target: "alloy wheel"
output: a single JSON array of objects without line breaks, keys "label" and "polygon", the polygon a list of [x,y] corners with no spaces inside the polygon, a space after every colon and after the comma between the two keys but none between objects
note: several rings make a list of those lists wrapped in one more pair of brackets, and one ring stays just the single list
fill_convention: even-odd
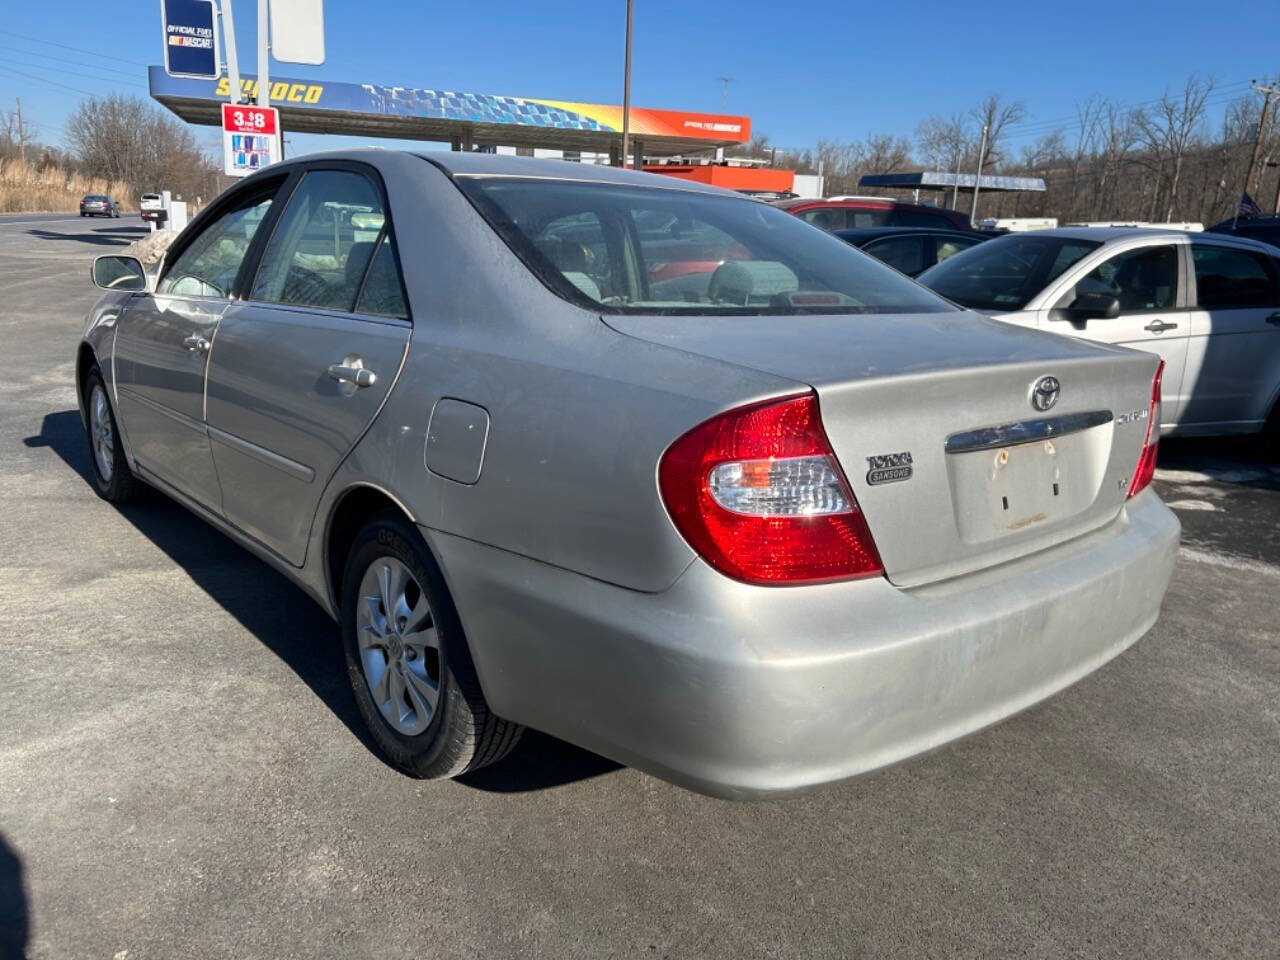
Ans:
[{"label": "alloy wheel", "polygon": [[396,732],[408,736],[420,735],[428,728],[439,704],[442,660],[437,625],[427,596],[418,580],[402,561],[392,556],[381,556],[368,566],[361,581],[356,619],[357,641],[365,679],[374,701],[383,717]]},{"label": "alloy wheel", "polygon": [[114,447],[115,443],[114,428],[109,405],[104,389],[100,384],[95,384],[91,392],[89,405],[91,436],[95,463],[101,480],[106,484],[110,484],[114,474]]}]

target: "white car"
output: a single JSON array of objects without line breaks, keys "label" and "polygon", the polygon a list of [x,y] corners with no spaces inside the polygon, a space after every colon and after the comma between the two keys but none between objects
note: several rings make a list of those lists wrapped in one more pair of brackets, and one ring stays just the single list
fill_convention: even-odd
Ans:
[{"label": "white car", "polygon": [[965,251],[922,273],[918,281],[953,301],[1010,323],[1153,352],[1165,360],[1161,433],[1185,435],[1242,434],[1280,428],[1280,249],[1253,241],[1211,234],[1132,228],[1070,228],[1004,235]]}]

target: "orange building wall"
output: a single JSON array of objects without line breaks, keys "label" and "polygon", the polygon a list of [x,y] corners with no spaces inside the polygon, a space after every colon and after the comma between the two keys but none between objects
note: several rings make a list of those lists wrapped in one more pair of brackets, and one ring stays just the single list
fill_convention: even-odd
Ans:
[{"label": "orange building wall", "polygon": [[733,190],[765,191],[782,193],[791,191],[794,184],[794,171],[751,167],[738,167],[711,165],[658,165],[645,165],[645,171],[694,181]]}]

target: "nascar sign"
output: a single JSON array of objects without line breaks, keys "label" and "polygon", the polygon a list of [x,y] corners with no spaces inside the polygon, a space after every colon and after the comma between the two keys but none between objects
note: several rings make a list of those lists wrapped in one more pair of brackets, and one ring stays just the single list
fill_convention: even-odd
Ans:
[{"label": "nascar sign", "polygon": [[281,159],[279,115],[277,108],[262,108],[248,105],[223,103],[222,115],[224,153],[224,172],[230,176],[247,176]]},{"label": "nascar sign", "polygon": [[172,76],[214,79],[220,75],[220,52],[214,0],[161,0],[161,7],[164,36],[165,71]]}]

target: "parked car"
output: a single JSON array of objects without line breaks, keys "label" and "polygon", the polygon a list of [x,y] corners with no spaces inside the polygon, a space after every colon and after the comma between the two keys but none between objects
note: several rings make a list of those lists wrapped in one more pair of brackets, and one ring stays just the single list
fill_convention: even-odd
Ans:
[{"label": "parked car", "polygon": [[1261,242],[1280,248],[1280,215],[1256,217],[1231,219],[1208,228],[1207,232],[1231,235]]},{"label": "parked car", "polygon": [[120,204],[108,195],[90,194],[83,197],[79,205],[79,212],[81,217],[90,216],[104,216],[117,219],[120,215]]},{"label": "parked car", "polygon": [[908,276],[914,277],[939,262],[986,239],[986,235],[977,231],[960,231],[924,228],[896,227],[845,229],[833,231],[836,236],[874,256]]},{"label": "parked car", "polygon": [[[1179,523],[1148,486],[1154,465],[1160,374],[1154,357],[971,317],[875,260],[765,204],[698,185],[631,171],[465,153],[424,155],[370,149],[290,160],[245,179],[218,198],[175,240],[154,280],[129,256],[99,257],[93,275],[109,292],[91,313],[75,366],[96,491],[117,503],[147,484],[172,496],[294,580],[339,621],[355,698],[376,742],[394,764],[419,777],[451,776],[502,758],[525,724],[696,789],[736,797],[799,789],[875,769],[990,724],[1072,683],[1136,641],[1155,621],[1177,552]],[[360,225],[325,211],[361,207]]]},{"label": "parked car", "polygon": [[800,198],[776,201],[774,205],[830,233],[835,230],[892,226],[917,227],[970,231],[972,227],[967,216],[957,211],[928,205],[903,202],[882,197],[838,196],[826,199]]},{"label": "parked car", "polygon": [[924,272],[918,280],[954,302],[989,314],[1005,322],[1062,333],[1088,340],[1150,351],[1164,360],[1162,422],[1163,433],[1211,435],[1255,432],[1277,424],[1280,393],[1280,251],[1256,242],[1208,233],[1173,232],[1139,228],[1069,228],[1000,236]]},{"label": "parked car", "polygon": [[163,223],[165,219],[162,195],[155,193],[143,193],[140,198],[139,210],[141,218],[145,221],[154,221]]}]

